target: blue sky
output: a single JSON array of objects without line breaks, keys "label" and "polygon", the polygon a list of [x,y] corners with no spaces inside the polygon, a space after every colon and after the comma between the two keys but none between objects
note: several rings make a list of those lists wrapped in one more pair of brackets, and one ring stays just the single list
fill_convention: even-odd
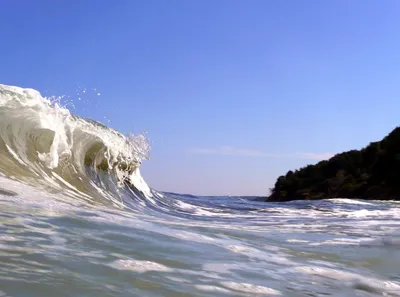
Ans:
[{"label": "blue sky", "polygon": [[400,101],[400,1],[341,0],[333,1],[276,1],[194,0],[98,1],[4,0],[0,22],[0,83],[37,89],[44,95],[68,95],[75,104],[74,113],[99,120],[125,133],[146,131],[152,143],[151,159],[142,165],[142,173],[149,185],[160,190],[209,195],[265,195],[280,174],[327,157],[331,154],[365,146],[371,141],[379,140],[399,123]]}]

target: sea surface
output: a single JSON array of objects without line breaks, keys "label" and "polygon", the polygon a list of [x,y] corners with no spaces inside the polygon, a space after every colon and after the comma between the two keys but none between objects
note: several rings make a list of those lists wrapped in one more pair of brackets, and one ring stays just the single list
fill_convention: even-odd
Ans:
[{"label": "sea surface", "polygon": [[366,201],[343,199],[273,203],[263,202],[261,197],[206,197],[160,192],[151,188],[140,175],[140,166],[148,157],[150,147],[144,135],[124,135],[97,122],[74,116],[54,98],[44,98],[35,90],[0,85],[0,296],[88,296],[350,296],[400,296],[400,204],[394,201]]}]

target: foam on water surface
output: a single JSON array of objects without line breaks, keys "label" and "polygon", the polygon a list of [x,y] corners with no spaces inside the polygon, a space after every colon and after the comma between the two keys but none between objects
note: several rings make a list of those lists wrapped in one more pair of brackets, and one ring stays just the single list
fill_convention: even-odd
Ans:
[{"label": "foam on water surface", "polygon": [[279,296],[282,294],[278,291],[267,287],[246,283],[226,282],[221,282],[221,285],[227,288],[231,289],[235,291],[254,294],[268,295],[272,295]]},{"label": "foam on water surface", "polygon": [[134,271],[140,273],[144,273],[149,271],[168,272],[172,271],[172,269],[168,268],[168,267],[161,264],[149,261],[129,260],[117,260],[117,261],[111,264],[111,266],[117,268],[117,269],[128,270]]}]

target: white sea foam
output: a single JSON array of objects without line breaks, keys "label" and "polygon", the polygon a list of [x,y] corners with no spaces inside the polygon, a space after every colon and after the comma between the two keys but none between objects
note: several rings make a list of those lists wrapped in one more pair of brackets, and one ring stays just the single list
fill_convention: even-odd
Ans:
[{"label": "white sea foam", "polygon": [[315,242],[308,244],[311,246],[330,245],[344,245],[357,246],[363,243],[364,242],[368,242],[372,239],[366,238],[360,238],[356,239],[352,238],[334,238],[336,239],[322,241],[320,242]]},{"label": "white sea foam", "polygon": [[202,291],[213,293],[231,293],[231,291],[220,287],[208,285],[195,285],[195,288]]},{"label": "white sea foam", "polygon": [[334,199],[329,199],[328,201],[336,203],[350,204],[367,205],[372,205],[374,204],[362,201],[351,199],[347,199],[338,198]]},{"label": "white sea foam", "polygon": [[396,282],[377,279],[371,277],[367,277],[353,273],[323,267],[311,266],[302,266],[304,267],[299,267],[295,270],[298,272],[310,275],[314,275],[342,281],[343,285],[353,288],[366,291],[380,293],[390,293],[390,296],[400,296],[400,284]]},{"label": "white sea foam", "polygon": [[281,293],[277,290],[262,286],[246,283],[226,282],[221,282],[221,285],[227,288],[231,289],[235,291],[254,294],[271,295],[281,295]]},{"label": "white sea foam", "polygon": [[310,241],[305,240],[295,239],[287,239],[287,242],[292,243],[307,243]]},{"label": "white sea foam", "polygon": [[230,245],[226,247],[226,248],[232,252],[248,256],[250,258],[260,260],[267,261],[271,263],[282,265],[290,265],[294,263],[288,259],[289,258],[284,257],[282,253],[276,252],[273,253],[260,250],[252,247],[248,247],[241,245]]},{"label": "white sea foam", "polygon": [[158,263],[149,261],[131,260],[117,260],[111,264],[111,266],[117,269],[134,271],[140,273],[144,273],[150,271],[166,272],[170,272],[173,270],[168,267]]},{"label": "white sea foam", "polygon": [[201,235],[194,233],[186,231],[183,231],[176,233],[175,237],[186,240],[189,240],[195,242],[202,242],[200,243],[209,242],[215,242],[216,240],[210,237],[205,235]]}]

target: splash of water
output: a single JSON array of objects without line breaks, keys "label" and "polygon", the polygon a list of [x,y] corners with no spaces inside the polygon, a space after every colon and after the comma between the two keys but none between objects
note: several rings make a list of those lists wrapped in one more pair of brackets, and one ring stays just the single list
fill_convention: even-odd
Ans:
[{"label": "splash of water", "polygon": [[117,194],[121,187],[127,183],[143,194],[151,195],[151,191],[140,175],[139,168],[143,160],[148,159],[150,146],[146,136],[142,134],[136,135],[131,134],[126,136],[96,121],[83,118],[73,115],[67,107],[60,104],[60,98],[45,98],[36,90],[4,85],[0,85],[0,168],[7,176],[36,185],[40,184],[45,187],[55,190],[65,190],[83,198],[94,197],[95,201],[99,195],[115,202]]}]

